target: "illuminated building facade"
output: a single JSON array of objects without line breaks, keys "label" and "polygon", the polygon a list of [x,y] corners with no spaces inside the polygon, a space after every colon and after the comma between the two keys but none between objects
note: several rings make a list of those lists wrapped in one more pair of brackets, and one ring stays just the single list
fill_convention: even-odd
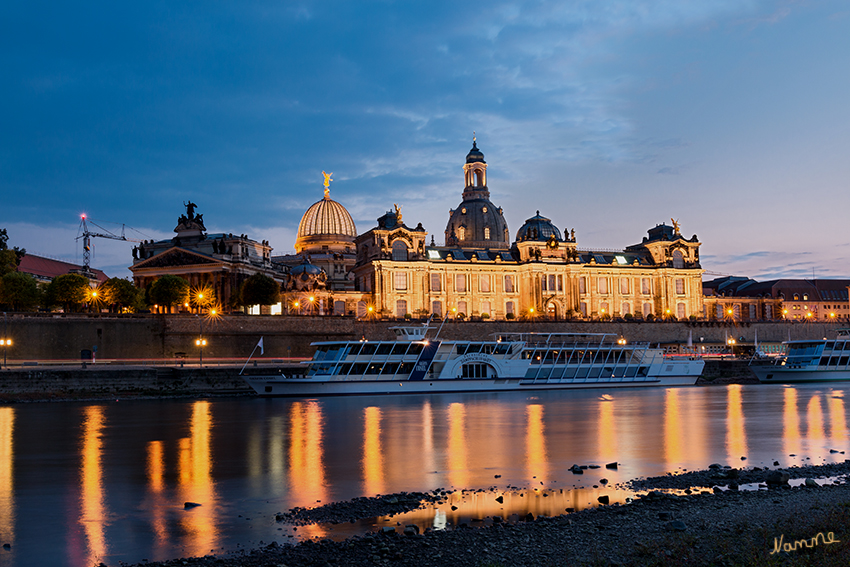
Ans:
[{"label": "illuminated building facade", "polygon": [[821,322],[850,320],[850,302],[848,295],[849,279],[824,279],[816,280],[794,279],[780,279],[760,282],[744,277],[731,276],[708,281],[703,284],[705,318],[713,320],[747,321],[768,320],[815,321]]},{"label": "illuminated building facade", "polygon": [[357,256],[353,272],[356,291],[362,292],[357,314],[363,316],[364,305],[370,305],[377,315],[395,317],[435,315],[497,319],[545,317],[555,319],[575,318],[594,319],[643,317],[684,319],[703,315],[699,242],[695,234],[690,240],[682,236],[675,220],[672,227],[664,224],[652,228],[642,242],[618,252],[579,249],[574,231],[563,235],[549,219],[537,213],[523,224],[511,245],[502,209],[491,203],[484,158],[475,141],[464,166],[465,185],[460,206],[450,211],[444,246],[426,245],[427,232],[420,225],[413,230],[403,223],[399,207],[378,219],[378,226],[356,238]]},{"label": "illuminated building facade", "polygon": [[196,206],[190,202],[187,208],[187,214],[181,216],[175,229],[176,236],[168,240],[143,242],[133,249],[133,264],[130,268],[136,286],[144,289],[162,276],[168,274],[180,276],[188,281],[191,289],[212,289],[218,305],[227,310],[233,307],[242,283],[254,274],[263,274],[282,284],[286,278],[285,267],[272,263],[271,256],[272,248],[267,241],[258,242],[243,235],[237,235],[220,233],[207,234],[202,215],[193,213]]}]

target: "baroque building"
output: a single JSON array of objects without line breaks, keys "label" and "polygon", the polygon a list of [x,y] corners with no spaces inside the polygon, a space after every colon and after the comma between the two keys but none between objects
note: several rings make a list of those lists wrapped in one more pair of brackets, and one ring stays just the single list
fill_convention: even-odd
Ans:
[{"label": "baroque building", "polygon": [[258,273],[271,277],[280,284],[286,279],[284,267],[272,263],[271,254],[272,248],[267,241],[258,242],[243,235],[219,233],[207,234],[202,214],[195,214],[196,205],[190,201],[186,206],[186,214],[181,215],[174,230],[176,236],[171,239],[156,241],[145,241],[133,248],[133,265],[129,268],[133,274],[134,284],[141,289],[145,289],[160,277],[167,274],[176,275],[188,280],[191,289],[212,289],[218,305],[225,310],[231,310],[235,307],[241,285],[249,277]]},{"label": "baroque building", "polygon": [[702,317],[703,309],[698,237],[684,238],[676,221],[671,226],[661,224],[649,230],[641,242],[616,252],[579,248],[574,230],[564,235],[548,218],[538,213],[524,222],[512,244],[502,209],[491,203],[483,154],[474,142],[464,165],[464,187],[458,208],[450,210],[444,246],[425,245],[427,234],[420,224],[413,230],[403,223],[399,207],[378,219],[378,226],[356,238],[357,256],[353,270],[355,289],[363,293],[356,313],[362,317],[364,304],[380,315],[397,317],[433,315],[501,319],[545,317],[556,319],[574,318],[601,319],[614,317],[677,318]]}]

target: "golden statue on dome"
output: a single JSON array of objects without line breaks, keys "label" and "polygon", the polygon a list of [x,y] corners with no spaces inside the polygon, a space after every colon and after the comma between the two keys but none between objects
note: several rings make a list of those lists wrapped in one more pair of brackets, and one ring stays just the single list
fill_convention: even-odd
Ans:
[{"label": "golden statue on dome", "polygon": [[680,225],[678,221],[674,219],[670,218],[673,225],[674,230],[674,234],[678,235],[679,233],[680,235]]},{"label": "golden statue on dome", "polygon": [[397,204],[394,204],[397,222],[400,224],[402,223],[402,216],[401,209],[402,207]]},{"label": "golden statue on dome", "polygon": [[324,184],[323,182],[324,188],[325,186],[324,193],[325,197],[329,197],[329,186],[331,181],[332,181],[331,177],[334,173],[327,173],[323,171],[322,172],[322,173],[324,177]]}]

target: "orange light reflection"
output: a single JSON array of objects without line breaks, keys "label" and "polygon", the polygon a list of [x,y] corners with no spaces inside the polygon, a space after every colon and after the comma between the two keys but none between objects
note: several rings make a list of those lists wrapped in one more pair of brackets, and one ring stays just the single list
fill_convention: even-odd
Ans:
[{"label": "orange light reflection", "polygon": [[209,402],[199,401],[193,404],[190,422],[190,438],[179,439],[178,473],[180,501],[197,503],[202,505],[186,511],[180,522],[186,539],[184,543],[188,553],[192,555],[206,555],[212,550],[219,536],[217,525],[216,506],[217,497],[211,475],[212,462],[210,449],[212,421]]},{"label": "orange light reflection", "polygon": [[807,405],[807,438],[810,443],[817,441],[823,441],[825,438],[824,423],[824,418],[821,403],[821,396],[817,394],[811,397]]},{"label": "orange light reflection", "polygon": [[542,405],[538,404],[532,404],[526,407],[527,421],[526,444],[526,466],[529,482],[536,476],[536,480],[547,479],[549,466],[546,452],[545,433],[545,427],[543,421],[543,416],[544,410]]},{"label": "orange light reflection", "polygon": [[739,383],[727,386],[727,425],[726,444],[728,457],[730,462],[741,459],[739,458],[747,455],[747,441],[745,427],[745,422],[742,405],[742,397],[741,393],[742,387]]},{"label": "orange light reflection", "polygon": [[846,443],[848,436],[846,421],[845,407],[843,397],[843,391],[833,391],[827,402],[830,419],[830,434],[831,438],[834,443]]},{"label": "orange light reflection", "polygon": [[664,446],[665,460],[668,470],[681,463],[683,458],[682,429],[682,422],[680,412],[679,390],[668,388],[665,393],[664,428]]},{"label": "orange light reflection", "polygon": [[11,544],[11,550],[6,550],[5,555],[15,548],[15,508],[14,487],[13,466],[14,456],[13,441],[15,414],[14,408],[6,407],[0,409],[0,534],[3,538],[3,542]]},{"label": "orange light reflection", "polygon": [[98,564],[108,551],[105,539],[105,516],[101,461],[102,447],[101,434],[104,424],[103,408],[99,406],[90,406],[85,409],[85,416],[83,425],[81,485],[81,515],[80,520],[87,538],[89,555],[87,564]]},{"label": "orange light reflection", "polygon": [[785,451],[786,455],[799,454],[800,450],[800,433],[799,418],[797,408],[797,392],[795,388],[789,387],[784,390],[783,423],[784,429],[783,436]]},{"label": "orange light reflection", "polygon": [[152,529],[156,537],[156,545],[162,549],[168,545],[168,532],[166,518],[164,513],[167,507],[166,499],[163,494],[164,486],[164,464],[163,445],[161,441],[150,441],[147,446],[147,465],[148,489],[151,494],[152,503],[151,508],[151,519]]},{"label": "orange light reflection", "polygon": [[598,444],[599,457],[606,461],[613,461],[617,460],[618,453],[617,444],[617,433],[614,414],[615,408],[615,402],[612,398],[607,398],[603,401],[598,401],[599,409]]},{"label": "orange light reflection", "polygon": [[469,477],[467,461],[468,460],[465,425],[465,406],[461,403],[450,403],[448,410],[449,425],[448,442],[448,457],[449,481],[452,486],[462,489],[467,487]]},{"label": "orange light reflection", "polygon": [[[325,472],[323,461],[323,415],[319,402],[310,402],[294,402],[290,408],[290,425],[289,466],[290,495],[293,505],[307,507],[317,507],[327,499]],[[327,531],[319,525],[309,525],[299,529],[305,534],[310,536],[323,537]]]},{"label": "orange light reflection", "polygon": [[381,441],[381,409],[376,407],[372,406],[364,409],[364,432],[362,465],[364,485],[364,493],[369,496],[384,493],[384,471]]}]

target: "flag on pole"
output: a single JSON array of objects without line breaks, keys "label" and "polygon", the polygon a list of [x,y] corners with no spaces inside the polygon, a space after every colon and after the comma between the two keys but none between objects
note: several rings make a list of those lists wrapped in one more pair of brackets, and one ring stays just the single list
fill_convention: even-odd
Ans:
[{"label": "flag on pole", "polygon": [[264,353],[264,346],[263,337],[261,337],[257,345],[259,348],[262,356]]}]

